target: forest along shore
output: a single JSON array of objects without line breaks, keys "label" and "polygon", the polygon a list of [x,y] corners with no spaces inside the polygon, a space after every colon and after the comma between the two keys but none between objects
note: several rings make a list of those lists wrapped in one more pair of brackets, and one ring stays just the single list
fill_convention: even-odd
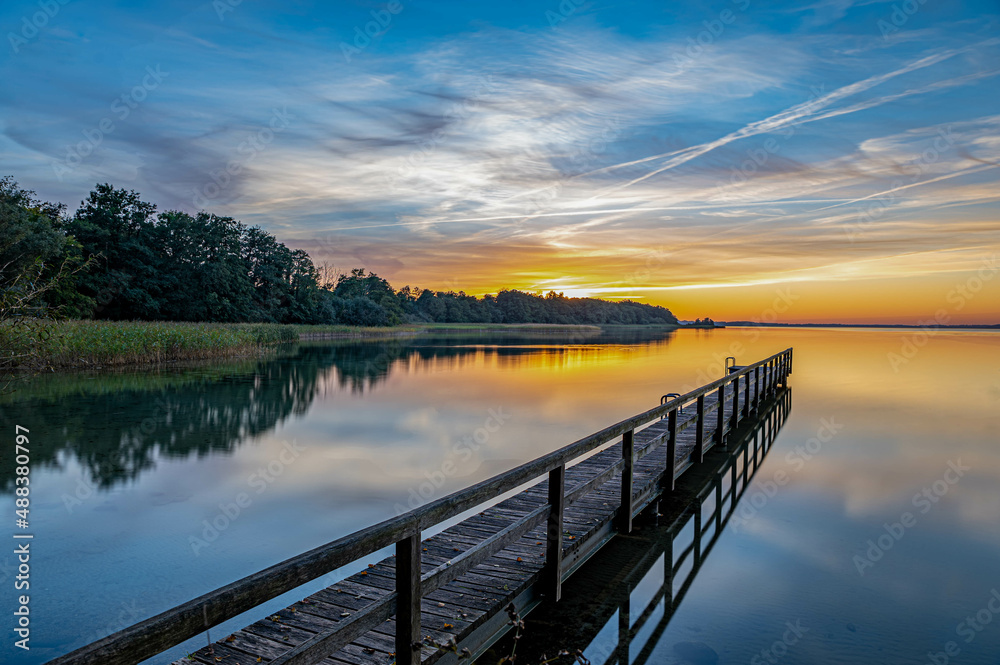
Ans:
[{"label": "forest along shore", "polygon": [[481,296],[407,286],[395,288],[387,280],[361,267],[345,272],[325,264],[318,267],[305,250],[289,248],[265,230],[203,211],[194,216],[174,209],[160,212],[136,192],[99,183],[71,216],[64,204],[41,201],[9,177],[0,178],[0,372],[150,364],[251,354],[278,344],[306,339],[411,334],[436,326],[449,330],[514,330],[538,332],[546,327],[564,332],[610,325],[677,325],[678,319],[665,307],[632,301],[569,297],[554,291],[544,294],[505,288]]}]

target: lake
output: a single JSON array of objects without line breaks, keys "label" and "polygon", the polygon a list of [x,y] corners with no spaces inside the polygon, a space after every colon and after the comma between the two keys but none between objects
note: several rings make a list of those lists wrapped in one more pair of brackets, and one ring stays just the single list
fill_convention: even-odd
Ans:
[{"label": "lake", "polygon": [[[14,469],[11,451],[15,424],[31,429],[31,652],[16,650],[9,630],[0,651],[4,659],[37,664],[294,555],[520,464],[659,403],[659,397],[720,378],[726,355],[747,364],[793,346],[792,409],[748,490],[664,630],[633,637],[654,663],[945,663],[997,663],[1000,643],[1000,334],[891,329],[726,329],[531,336],[498,334],[309,342],[256,359],[142,371],[41,376],[0,400],[0,418],[5,436],[0,488],[13,531]],[[325,585],[319,580],[211,631],[213,640]],[[16,559],[9,547],[0,557],[4,608],[13,607]],[[586,648],[602,664],[618,635],[603,629]],[[659,582],[654,575],[635,588],[637,614]],[[166,663],[206,643],[204,635],[154,660]]]}]

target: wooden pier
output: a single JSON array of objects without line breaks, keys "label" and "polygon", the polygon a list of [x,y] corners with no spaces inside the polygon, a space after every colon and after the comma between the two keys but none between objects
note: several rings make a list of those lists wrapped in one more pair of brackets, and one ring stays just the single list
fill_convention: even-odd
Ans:
[{"label": "wooden pier", "polygon": [[[781,392],[749,427],[741,427],[736,441],[729,440],[726,450],[710,452],[704,464],[690,469],[677,482],[674,495],[659,504],[659,512],[646,511],[631,535],[618,537],[601,550],[565,584],[566,598],[530,615],[518,644],[518,653],[547,653],[584,651],[594,665],[645,665],[731,518],[768,453],[791,408],[791,389]],[[599,635],[612,620],[617,623],[616,640],[600,640]],[[642,586],[642,606],[637,608],[632,592]]]},{"label": "wooden pier", "polygon": [[[115,664],[138,663],[291,590],[392,545],[396,554],[199,650],[177,664],[198,665],[309,665],[322,662],[331,665],[455,663],[456,654],[429,645],[429,641],[452,642],[475,658],[508,630],[505,608],[512,603],[523,617],[543,600],[559,601],[563,582],[616,535],[630,533],[634,519],[647,507],[674,493],[677,479],[692,467],[702,464],[709,449],[726,446],[744,428],[755,425],[784,392],[792,366],[792,349],[788,349],[685,394],[664,396],[661,405],[473,486],[270,567],[51,661],[50,665]],[[470,512],[470,516],[424,540],[421,533]]]}]

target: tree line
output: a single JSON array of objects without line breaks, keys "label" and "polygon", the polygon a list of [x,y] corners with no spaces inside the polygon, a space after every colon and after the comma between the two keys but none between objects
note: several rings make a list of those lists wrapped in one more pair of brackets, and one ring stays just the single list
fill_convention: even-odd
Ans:
[{"label": "tree line", "polygon": [[67,318],[224,322],[262,322],[388,326],[409,322],[448,322],[582,324],[675,324],[678,319],[666,308],[629,301],[611,302],[588,298],[568,298],[554,291],[543,296],[509,289],[481,297],[405,286],[397,290],[385,279],[360,267],[343,274],[325,267],[319,270],[304,250],[292,250],[260,227],[249,227],[232,218],[206,212],[156,211],[156,205],[143,201],[137,192],[99,183],[71,216],[64,205],[41,201],[8,176],[0,181],[0,308],[9,317],[16,302],[20,307],[19,315],[43,316],[57,312]]}]

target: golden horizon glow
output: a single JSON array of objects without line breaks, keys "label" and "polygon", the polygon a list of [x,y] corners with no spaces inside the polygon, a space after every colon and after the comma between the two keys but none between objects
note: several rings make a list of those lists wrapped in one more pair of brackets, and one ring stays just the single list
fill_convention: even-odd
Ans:
[{"label": "golden horizon glow", "polygon": [[[528,266],[500,275],[477,273],[472,265],[454,268],[466,278],[442,278],[432,269],[427,280],[406,270],[378,272],[398,288],[407,285],[439,291],[461,291],[479,297],[512,288],[541,296],[553,291],[571,298],[595,298],[612,301],[630,300],[667,307],[681,320],[709,317],[717,321],[752,321],[796,324],[800,323],[946,325],[991,325],[1000,323],[1000,247],[988,252],[981,249],[948,251],[938,250],[836,264],[822,267],[766,273],[759,276],[716,281],[656,284],[651,276],[657,271],[641,267],[625,280],[601,281],[602,274],[551,275]],[[568,259],[554,251],[549,262]]]}]

